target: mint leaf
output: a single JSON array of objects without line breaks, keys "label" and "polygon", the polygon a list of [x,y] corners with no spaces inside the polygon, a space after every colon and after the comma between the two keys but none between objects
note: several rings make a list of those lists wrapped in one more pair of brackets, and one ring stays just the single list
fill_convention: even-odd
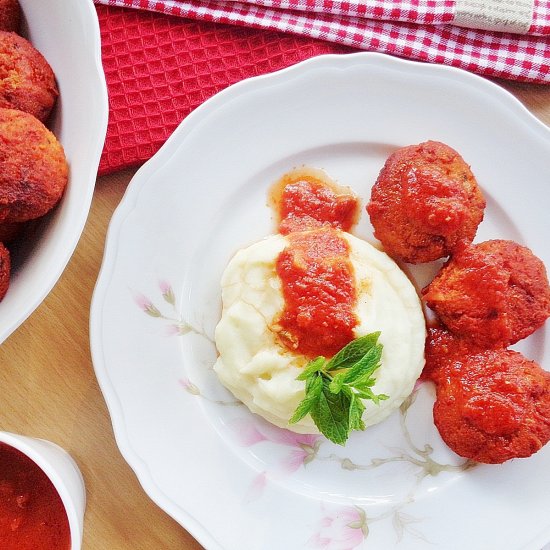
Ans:
[{"label": "mint leaf", "polygon": [[383,347],[381,344],[377,344],[366,352],[366,354],[351,367],[346,370],[344,379],[345,383],[353,385],[355,382],[371,376],[374,371],[380,366],[380,361]]},{"label": "mint leaf", "polygon": [[366,399],[371,400],[376,404],[378,405],[380,401],[389,399],[389,395],[381,394],[376,395],[369,389],[366,390],[362,391],[358,391],[357,390],[356,395],[362,399]]},{"label": "mint leaf", "polygon": [[383,348],[378,342],[380,331],[353,340],[328,361],[321,356],[311,360],[296,379],[305,381],[305,397],[300,403],[289,421],[292,425],[309,414],[320,432],[336,444],[344,445],[352,430],[365,430],[365,425],[362,418],[365,409],[364,400],[370,400],[377,404],[388,397],[383,394],[375,395],[371,388],[376,383],[374,373],[380,366]]},{"label": "mint leaf", "polygon": [[329,388],[332,393],[339,393],[344,385],[346,376],[346,372],[341,372],[334,376],[332,380],[329,385]]},{"label": "mint leaf", "polygon": [[372,374],[373,373],[367,373],[367,375],[363,378],[361,378],[353,382],[353,387],[357,389],[358,390],[365,388],[369,388],[373,386],[377,382]]},{"label": "mint leaf", "polygon": [[326,360],[323,356],[319,356],[309,362],[304,369],[296,379],[297,380],[307,380],[311,375],[316,373],[322,370],[325,364]]},{"label": "mint leaf", "polygon": [[363,402],[357,395],[358,394],[351,392],[351,400],[349,412],[349,422],[350,430],[365,430],[365,425],[362,419],[362,416],[365,409],[365,406]]},{"label": "mint leaf", "polygon": [[291,424],[298,422],[308,414],[319,399],[323,386],[323,377],[320,375],[316,375],[307,381],[309,382],[304,399],[301,401],[293,415],[288,422]]},{"label": "mint leaf", "polygon": [[344,391],[337,394],[332,393],[329,389],[328,379],[324,379],[321,395],[310,412],[312,418],[319,430],[328,439],[337,444],[343,445],[347,439],[349,434],[349,418],[350,398]]},{"label": "mint leaf", "polygon": [[374,385],[375,380],[372,376],[373,372],[380,366],[380,360],[382,352],[382,345],[378,344],[368,350],[365,355],[349,368],[337,373],[334,377],[329,387],[333,393],[338,393],[344,385],[356,386],[358,384]]},{"label": "mint leaf", "polygon": [[361,360],[368,351],[376,344],[380,334],[380,332],[376,332],[358,338],[352,341],[330,359],[326,368],[327,371],[343,369],[352,367],[357,361]]}]

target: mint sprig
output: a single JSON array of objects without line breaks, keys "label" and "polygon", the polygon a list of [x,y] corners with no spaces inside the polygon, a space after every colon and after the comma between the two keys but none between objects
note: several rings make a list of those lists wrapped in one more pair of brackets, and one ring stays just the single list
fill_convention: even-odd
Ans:
[{"label": "mint sprig", "polygon": [[353,340],[329,360],[322,356],[317,357],[308,363],[297,379],[305,382],[305,397],[299,404],[289,422],[291,424],[296,423],[309,414],[320,432],[336,444],[344,445],[352,430],[364,430],[365,426],[362,417],[365,407],[363,400],[368,399],[377,404],[389,396],[382,394],[375,395],[371,388],[375,383],[374,373],[379,368],[383,346],[378,341],[381,332],[375,332]]}]

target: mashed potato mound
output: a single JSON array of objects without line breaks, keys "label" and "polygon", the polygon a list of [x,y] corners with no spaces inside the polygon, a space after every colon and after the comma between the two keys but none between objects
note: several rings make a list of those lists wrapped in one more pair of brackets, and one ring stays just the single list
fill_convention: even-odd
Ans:
[{"label": "mashed potato mound", "polygon": [[[309,414],[297,424],[288,425],[288,421],[304,396],[304,382],[295,379],[309,360],[281,346],[271,327],[284,306],[280,280],[276,272],[276,259],[287,243],[286,238],[278,233],[239,251],[229,263],[222,277],[222,317],[216,328],[215,338],[219,356],[214,368],[222,383],[251,410],[277,426],[301,433],[319,433]],[[369,244],[347,233],[343,233],[350,246],[350,259],[354,267],[358,297],[356,313],[359,322],[354,331],[357,337],[376,331],[381,331],[380,341],[383,345],[382,365],[375,373],[376,383],[373,389],[375,394],[384,393],[390,397],[378,405],[365,400],[366,409],[362,417],[366,426],[380,422],[396,409],[411,392],[424,364],[425,323],[419,299],[413,285],[392,259]]]}]

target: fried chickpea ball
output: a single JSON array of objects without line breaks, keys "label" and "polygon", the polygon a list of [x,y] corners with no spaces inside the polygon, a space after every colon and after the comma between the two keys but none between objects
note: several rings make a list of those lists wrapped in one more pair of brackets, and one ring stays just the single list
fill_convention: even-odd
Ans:
[{"label": "fried chickpea ball", "polygon": [[54,105],[58,95],[58,90],[53,71],[49,64],[39,51],[32,46],[29,41],[15,33],[0,31],[0,107],[18,109],[30,113],[43,122],[47,119]]},{"label": "fried chickpea ball", "polygon": [[26,225],[23,221],[22,223],[16,222],[2,222],[0,225],[0,243],[11,243],[20,235]]},{"label": "fried chickpea ball", "polygon": [[5,31],[18,32],[21,20],[21,8],[18,0],[0,0],[0,30]]},{"label": "fried chickpea ball", "polygon": [[484,351],[452,360],[440,369],[436,378],[436,399],[433,410],[434,422],[442,438],[449,447],[460,456],[482,463],[501,463],[513,458],[528,457],[543,447],[550,439],[550,373],[544,370],[537,364],[515,351],[501,349]]},{"label": "fried chickpea ball", "polygon": [[479,244],[464,246],[448,261],[430,284],[422,290],[423,297],[429,307],[434,310],[445,327],[456,334],[485,347],[506,347],[528,336],[541,326],[550,315],[550,288],[544,264],[527,248],[512,241],[502,240],[491,240]]},{"label": "fried chickpea ball", "polygon": [[45,215],[60,199],[68,181],[68,168],[63,149],[57,139],[43,124],[30,114],[15,110],[0,108],[0,223],[22,222]]},{"label": "fried chickpea ball", "polygon": [[10,258],[10,254],[7,248],[0,242],[0,301],[2,300],[7,292],[9,286],[11,266]]},{"label": "fried chickpea ball", "polygon": [[442,327],[429,327],[427,330],[427,335],[425,343],[425,365],[421,377],[424,380],[430,380],[435,381],[441,368],[447,365],[451,362],[464,356],[483,351],[487,349],[475,343],[456,336]]},{"label": "fried chickpea ball", "polygon": [[449,146],[439,142],[429,141],[417,145],[413,145],[399,149],[388,158],[373,187],[367,208],[376,238],[380,240],[387,253],[396,258],[414,264],[432,261],[450,255],[460,241],[471,242],[483,217],[485,205],[485,200],[469,167],[459,154]]}]

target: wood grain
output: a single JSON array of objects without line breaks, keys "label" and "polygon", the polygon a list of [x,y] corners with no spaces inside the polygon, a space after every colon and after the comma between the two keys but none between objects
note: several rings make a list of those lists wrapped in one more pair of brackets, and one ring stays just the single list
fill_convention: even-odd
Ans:
[{"label": "wood grain", "polygon": [[169,550],[173,549],[196,550],[202,548],[192,537],[148,498],[116,446],[108,412],[94,373],[90,354],[88,326],[91,297],[102,259],[105,236],[110,218],[134,172],[130,170],[98,179],[89,218],[80,242],[65,272],[48,297],[23,325],[0,348],[0,429],[51,440],[65,448],[77,461],[84,477],[87,491],[87,505],[83,545],[84,550]]},{"label": "wood grain", "polygon": [[[114,210],[120,201],[135,170],[129,170],[98,179],[89,218],[78,246],[62,277],[44,302],[30,317],[0,348],[0,429],[52,440],[68,450],[77,461],[85,478],[88,498],[83,549],[88,550],[176,550],[196,550],[202,548],[189,534],[152,502],[141,488],[134,474],[120,454],[115,442],[108,412],[96,380],[90,356],[88,327],[90,301],[101,263],[107,226]],[[550,87],[521,84],[499,81],[498,83],[515,95],[542,121],[550,126]]]}]

